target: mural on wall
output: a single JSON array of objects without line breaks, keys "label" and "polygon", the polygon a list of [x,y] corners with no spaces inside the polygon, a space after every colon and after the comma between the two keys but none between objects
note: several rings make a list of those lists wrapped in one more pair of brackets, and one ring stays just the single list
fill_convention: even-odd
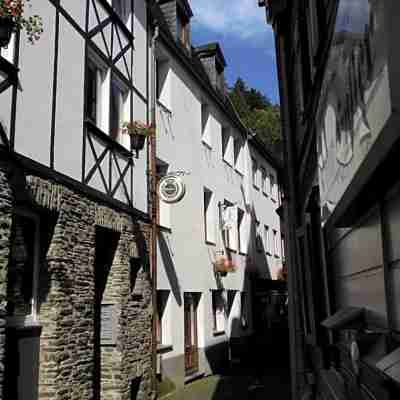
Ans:
[{"label": "mural on wall", "polygon": [[331,215],[362,162],[371,148],[391,113],[388,74],[386,62],[385,33],[383,19],[383,2],[379,0],[340,0],[336,22],[335,30],[324,80],[318,112],[318,140],[317,144],[319,180],[323,223]]}]

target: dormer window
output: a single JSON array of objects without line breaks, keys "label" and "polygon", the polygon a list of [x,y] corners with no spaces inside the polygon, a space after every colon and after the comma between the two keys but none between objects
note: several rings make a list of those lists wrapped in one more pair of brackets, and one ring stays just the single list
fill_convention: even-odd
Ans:
[{"label": "dormer window", "polygon": [[185,16],[183,12],[178,7],[177,12],[177,35],[178,41],[179,39],[182,44],[182,45],[188,49],[190,48],[190,23],[189,18]]}]

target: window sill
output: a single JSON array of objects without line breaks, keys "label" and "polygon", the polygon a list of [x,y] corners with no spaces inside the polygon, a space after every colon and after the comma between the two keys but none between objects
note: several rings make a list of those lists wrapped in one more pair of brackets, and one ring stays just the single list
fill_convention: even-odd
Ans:
[{"label": "window sill", "polygon": [[215,241],[211,241],[206,239],[205,242],[207,245],[216,246],[216,242]]},{"label": "window sill", "polygon": [[254,184],[253,183],[253,188],[258,191],[260,191],[260,188]]},{"label": "window sill", "polygon": [[272,256],[272,253],[268,251],[266,251],[266,255],[268,256]]},{"label": "window sill", "polygon": [[239,170],[235,168],[235,172],[242,178],[244,177],[244,173]]},{"label": "window sill", "polygon": [[247,256],[247,252],[245,252],[239,251],[239,255],[243,256]]},{"label": "window sill", "polygon": [[213,336],[216,337],[220,336],[225,335],[225,330],[220,330],[222,331],[213,331]]},{"label": "window sill", "polygon": [[233,163],[231,163],[223,158],[222,161],[228,166],[233,169],[234,167],[233,168]]},{"label": "window sill", "polygon": [[262,192],[264,196],[268,198],[269,196],[267,192],[264,191]]},{"label": "window sill", "polygon": [[158,231],[159,230],[163,232],[172,233],[172,231],[171,227],[169,227],[162,225],[157,224]]},{"label": "window sill", "polygon": [[185,376],[185,378],[184,383],[187,384],[192,382],[203,377],[206,374],[203,372],[195,372]]},{"label": "window sill", "polygon": [[157,100],[157,106],[159,106],[162,111],[170,115],[171,117],[172,115],[173,114],[171,109],[165,105],[159,100]]},{"label": "window sill", "polygon": [[112,148],[113,148],[123,155],[129,158],[133,156],[132,152],[128,150],[123,146],[104,132],[91,120],[87,118],[85,120],[85,124],[87,128],[90,132],[95,134],[101,140],[107,143]]},{"label": "window sill", "polygon": [[228,247],[226,247],[228,251],[229,249],[229,252],[236,254],[237,254],[237,250],[231,248],[227,246]]},{"label": "window sill", "polygon": [[202,142],[201,140],[203,146],[207,148],[208,150],[212,150],[212,148],[211,144],[210,144],[204,140],[202,138]]},{"label": "window sill", "polygon": [[157,347],[157,354],[162,354],[167,353],[173,351],[173,345],[171,344],[158,344]]},{"label": "window sill", "polygon": [[277,201],[277,200],[271,197],[271,201],[274,203],[278,202]]}]

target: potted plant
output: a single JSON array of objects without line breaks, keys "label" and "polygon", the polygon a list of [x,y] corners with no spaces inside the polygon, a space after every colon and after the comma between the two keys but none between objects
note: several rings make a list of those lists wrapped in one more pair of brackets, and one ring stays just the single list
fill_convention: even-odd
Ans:
[{"label": "potted plant", "polygon": [[224,275],[224,277],[227,273],[231,272],[235,272],[237,268],[236,264],[231,260],[225,257],[220,257],[215,261],[214,266],[216,271]]},{"label": "potted plant", "polygon": [[33,15],[26,18],[24,15],[25,6],[30,3],[30,0],[0,0],[0,47],[6,47],[9,43],[13,31],[19,29],[25,29],[29,41],[32,45],[38,40],[43,32],[43,25],[41,17],[37,15]]},{"label": "potted plant", "polygon": [[146,137],[147,137],[155,133],[154,125],[148,125],[143,123],[139,121],[134,121],[130,122],[124,122],[123,127],[125,133],[131,135],[131,145],[134,150],[138,151],[143,149]]}]

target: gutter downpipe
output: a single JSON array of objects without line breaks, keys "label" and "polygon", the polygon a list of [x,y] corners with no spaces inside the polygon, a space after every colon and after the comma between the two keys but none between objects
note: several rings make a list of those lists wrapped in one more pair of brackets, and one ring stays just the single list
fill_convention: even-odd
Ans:
[{"label": "gutter downpipe", "polygon": [[291,380],[292,399],[297,400],[300,395],[303,383],[301,377],[301,370],[303,370],[303,356],[301,334],[299,323],[299,297],[297,279],[298,281],[297,263],[296,208],[297,201],[296,196],[295,171],[292,132],[290,124],[290,108],[288,100],[288,94],[285,45],[285,37],[280,28],[280,24],[275,21],[274,26],[277,54],[278,74],[282,109],[281,118],[283,131],[284,153],[284,165],[283,172],[287,194],[283,203],[284,208],[285,244],[286,260],[288,267],[288,292],[289,306],[288,311]]},{"label": "gutter downpipe", "polygon": [[[150,195],[151,229],[151,266],[152,288],[153,320],[152,318],[152,355],[153,377],[153,384],[155,399],[157,396],[157,324],[158,319],[157,298],[157,238],[158,234],[157,217],[157,187],[156,164],[156,135],[151,135],[149,139],[150,145],[150,157],[149,161],[150,173]],[[151,104],[151,113],[150,117],[152,125],[156,128],[156,64],[155,47],[159,32],[159,28],[156,24],[151,40],[151,74],[150,78]]]}]

